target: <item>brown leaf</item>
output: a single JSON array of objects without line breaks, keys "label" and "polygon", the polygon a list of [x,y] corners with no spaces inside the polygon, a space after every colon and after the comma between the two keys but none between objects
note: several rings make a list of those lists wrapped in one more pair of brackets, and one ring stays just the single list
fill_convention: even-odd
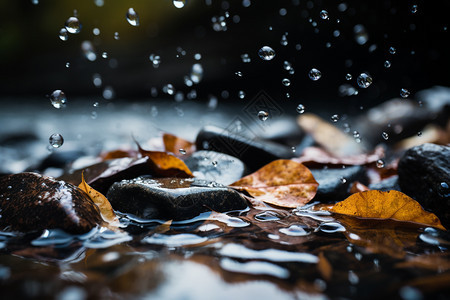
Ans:
[{"label": "brown leaf", "polygon": [[384,192],[376,190],[369,190],[371,191],[360,192],[352,195],[343,201],[335,204],[331,210],[332,212],[362,218],[389,219],[404,222],[409,222],[421,224],[434,227],[445,230],[437,216],[424,210],[419,203],[408,196],[400,192],[392,190],[388,192]]},{"label": "brown leaf", "polygon": [[356,193],[370,190],[367,186],[363,184],[358,181],[354,181],[350,189],[350,194],[352,194]]},{"label": "brown leaf", "polygon": [[240,191],[245,191],[255,198],[267,203],[283,207],[294,208],[308,203],[316,194],[318,185],[311,172],[303,164],[290,160],[277,160],[270,163],[253,173],[245,177],[230,185],[232,187]]},{"label": "brown leaf", "polygon": [[143,156],[148,158],[148,163],[152,171],[152,175],[164,177],[176,177],[189,178],[194,177],[192,173],[186,165],[182,160],[170,154],[164,152],[156,151],[149,151],[142,149],[138,142],[135,141],[138,147],[139,153]]},{"label": "brown leaf", "polygon": [[84,176],[82,173],[82,181],[78,187],[85,192],[86,192],[93,202],[99,207],[103,220],[110,224],[110,225],[117,226],[119,225],[119,221],[111,205],[105,196],[89,186],[84,180]]},{"label": "brown leaf", "polygon": [[195,144],[183,139],[171,134],[165,133],[164,133],[162,138],[164,143],[165,149],[166,152],[170,152],[174,154],[175,156],[180,157],[191,155],[195,150]]},{"label": "brown leaf", "polygon": [[127,157],[135,157],[137,156],[137,152],[134,150],[130,149],[126,150],[118,149],[116,150],[110,151],[102,153],[101,154],[100,156],[102,160],[106,160],[122,158]]}]

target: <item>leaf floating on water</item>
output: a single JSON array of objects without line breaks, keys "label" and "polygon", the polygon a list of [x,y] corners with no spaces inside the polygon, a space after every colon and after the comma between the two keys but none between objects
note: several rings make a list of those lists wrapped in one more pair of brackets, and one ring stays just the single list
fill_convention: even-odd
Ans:
[{"label": "leaf floating on water", "polygon": [[409,222],[421,224],[434,227],[445,230],[437,216],[424,210],[419,203],[403,193],[393,190],[386,192],[375,190],[360,192],[352,195],[343,201],[334,205],[331,211],[335,213],[347,215],[355,217],[378,219],[390,219],[403,222]]},{"label": "leaf floating on water", "polygon": [[309,169],[302,164],[291,160],[277,160],[270,163],[253,173],[244,177],[229,186],[240,191],[245,191],[255,198],[264,202],[282,207],[294,208],[302,206],[310,201],[316,195],[318,184]]},{"label": "leaf floating on water", "polygon": [[139,153],[143,156],[149,158],[148,163],[154,175],[164,177],[173,177],[190,178],[194,177],[192,173],[183,161],[173,155],[169,154],[165,152],[157,151],[150,151],[142,149],[138,142],[135,141],[138,147]]},{"label": "leaf floating on water", "polygon": [[178,137],[174,135],[166,133],[164,133],[162,138],[164,143],[165,151],[173,153],[175,156],[180,157],[191,155],[195,150],[195,144],[184,139]]},{"label": "leaf floating on water", "polygon": [[105,196],[91,187],[86,183],[84,179],[84,175],[82,173],[82,181],[78,187],[85,192],[98,207],[100,209],[101,215],[104,220],[111,225],[115,226],[119,226],[119,221],[110,203]]}]

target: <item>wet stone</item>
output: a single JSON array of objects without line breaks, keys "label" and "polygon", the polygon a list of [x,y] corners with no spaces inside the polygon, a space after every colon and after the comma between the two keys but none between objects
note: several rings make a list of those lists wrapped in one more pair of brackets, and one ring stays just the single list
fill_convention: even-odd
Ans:
[{"label": "wet stone", "polygon": [[246,168],[243,162],[237,158],[223,153],[212,151],[201,150],[194,153],[184,161],[196,178],[219,183],[224,185],[228,185],[240,179],[246,175]]},{"label": "wet stone", "polygon": [[0,177],[0,228],[24,232],[48,229],[61,229],[69,233],[78,234],[85,233],[102,222],[99,210],[86,193],[74,185],[35,173],[21,173]]},{"label": "wet stone", "polygon": [[398,176],[396,175],[394,176],[392,176],[380,181],[380,182],[375,183],[368,185],[369,189],[375,190],[386,191],[392,190],[401,191],[400,186],[398,182]]},{"label": "wet stone", "polygon": [[311,170],[312,173],[319,185],[315,199],[319,201],[338,201],[343,200],[350,195],[349,193],[349,189],[353,182],[358,181],[364,184],[367,183],[364,167],[360,166],[347,166],[346,168],[332,169],[316,169]]},{"label": "wet stone", "polygon": [[201,213],[212,210],[220,212],[225,212],[235,210],[245,209],[247,206],[246,200],[237,192],[222,185],[204,180],[196,179],[165,178],[153,179],[142,177],[131,180],[123,180],[112,185],[107,194],[107,197],[114,209],[124,213],[131,214],[144,219],[167,219],[180,220],[193,218]]},{"label": "wet stone", "polygon": [[399,183],[402,191],[419,202],[424,208],[432,211],[439,217],[444,225],[450,223],[450,147],[433,144],[425,144],[408,149],[400,160],[398,165]]},{"label": "wet stone", "polygon": [[228,130],[213,126],[206,126],[200,130],[197,136],[196,143],[197,150],[211,150],[231,155],[237,157],[245,163],[249,167],[250,171],[254,171],[274,160],[279,159],[286,159],[294,157],[295,155],[290,147],[273,142],[254,138],[246,137]]}]

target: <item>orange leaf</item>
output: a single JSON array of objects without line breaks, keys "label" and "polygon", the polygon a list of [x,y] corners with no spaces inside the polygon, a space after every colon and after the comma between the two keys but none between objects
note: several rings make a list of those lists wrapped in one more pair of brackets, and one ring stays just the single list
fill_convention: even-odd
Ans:
[{"label": "orange leaf", "polygon": [[175,156],[180,157],[192,154],[195,150],[194,144],[188,141],[171,134],[165,133],[163,135],[163,140],[166,152],[170,152],[174,154]]},{"label": "orange leaf", "polygon": [[135,141],[138,147],[140,154],[149,158],[148,162],[151,169],[152,169],[153,175],[165,177],[178,177],[187,178],[194,177],[192,173],[186,165],[182,160],[172,155],[165,152],[157,151],[149,151],[142,149],[138,142]]},{"label": "orange leaf", "polygon": [[385,219],[392,219],[398,221],[416,223],[434,227],[445,230],[437,216],[424,210],[419,203],[403,193],[393,190],[386,192],[375,190],[371,190],[353,194],[345,200],[334,205],[331,211],[335,213],[364,218]]},{"label": "orange leaf", "polygon": [[318,185],[309,169],[302,164],[291,160],[277,160],[270,163],[253,173],[244,177],[229,186],[241,191],[245,191],[255,198],[268,203],[283,207],[294,208],[306,204],[315,196]]},{"label": "orange leaf", "polygon": [[91,200],[97,205],[100,210],[103,220],[110,224],[110,225],[117,226],[119,225],[119,221],[110,203],[104,195],[92,188],[85,182],[83,174],[82,175],[82,181],[78,187],[82,190],[87,193]]},{"label": "orange leaf", "polygon": [[136,152],[135,150],[125,150],[117,149],[119,150],[115,150],[102,153],[100,156],[103,160],[107,160],[120,158],[129,157],[135,157],[137,153]]}]

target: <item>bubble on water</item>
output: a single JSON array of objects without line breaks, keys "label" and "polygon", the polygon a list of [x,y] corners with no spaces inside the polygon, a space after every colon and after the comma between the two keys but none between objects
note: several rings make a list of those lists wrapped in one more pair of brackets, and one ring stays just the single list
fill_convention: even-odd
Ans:
[{"label": "bubble on water", "polygon": [[356,41],[359,45],[363,45],[366,44],[369,38],[368,34],[365,27],[361,24],[356,24],[353,29],[354,33],[354,37]]},{"label": "bubble on water", "polygon": [[133,26],[139,26],[139,17],[137,13],[133,8],[129,8],[126,14],[126,18],[129,24]]},{"label": "bubble on water", "polygon": [[308,73],[310,79],[314,81],[316,81],[320,79],[322,75],[320,71],[318,70],[319,69],[313,68],[309,71],[309,75]]},{"label": "bubble on water", "polygon": [[68,32],[66,28],[61,28],[59,32],[59,38],[63,41],[67,41],[69,37]]},{"label": "bubble on water", "polygon": [[203,68],[201,64],[199,63],[197,63],[192,66],[191,71],[189,76],[191,80],[194,84],[199,84],[203,77]]},{"label": "bubble on water", "polygon": [[95,87],[101,87],[102,83],[102,79],[100,74],[97,73],[93,74],[92,79],[92,80]]},{"label": "bubble on water", "polygon": [[290,86],[291,83],[289,79],[285,78],[283,79],[282,80],[282,84],[285,86]]},{"label": "bubble on water", "polygon": [[329,20],[329,15],[327,11],[326,10],[322,10],[320,13],[320,18],[324,20]]},{"label": "bubble on water", "polygon": [[386,68],[390,68],[391,66],[391,62],[388,60],[387,59],[384,63],[384,67]]},{"label": "bubble on water", "polygon": [[175,89],[173,85],[169,83],[164,86],[163,85],[162,91],[166,94],[170,95],[174,95],[175,91]]},{"label": "bubble on water", "polygon": [[244,91],[240,90],[238,93],[238,95],[240,99],[244,99],[246,95]]},{"label": "bubble on water", "polygon": [[149,59],[151,61],[154,68],[158,68],[161,62],[161,59],[159,55],[154,54],[150,54]]},{"label": "bubble on water", "polygon": [[417,14],[418,9],[418,5],[416,4],[415,4],[411,6],[411,13],[415,14],[416,12]]},{"label": "bubble on water", "polygon": [[50,136],[49,141],[50,145],[54,148],[58,148],[62,146],[64,142],[63,136],[61,134],[55,133]]},{"label": "bubble on water", "polygon": [[186,4],[187,1],[185,0],[173,0],[173,5],[177,8],[183,8]]},{"label": "bubble on water", "polygon": [[349,81],[350,80],[352,79],[352,75],[349,73],[347,73],[345,77],[345,79]]},{"label": "bubble on water", "polygon": [[340,117],[338,114],[333,114],[331,117],[332,122],[336,123],[337,122],[339,121]]},{"label": "bubble on water", "polygon": [[262,121],[266,121],[269,117],[269,113],[265,111],[261,110],[262,111],[259,111],[257,115],[260,120]]},{"label": "bubble on water", "polygon": [[67,99],[64,92],[60,90],[54,90],[50,96],[50,99],[52,106],[58,109],[65,107],[67,102]]},{"label": "bubble on water", "polygon": [[245,53],[240,56],[242,60],[242,62],[247,63],[251,62],[251,57],[250,59],[249,54]]},{"label": "bubble on water", "polygon": [[282,35],[280,42],[281,45],[286,46],[288,45],[288,40],[286,34]]},{"label": "bubble on water", "polygon": [[302,114],[305,112],[305,106],[302,104],[298,104],[297,108],[296,109],[297,113]]},{"label": "bubble on water", "polygon": [[366,73],[362,73],[358,76],[357,81],[357,83],[359,87],[363,88],[367,88],[372,84],[373,80],[371,76]]},{"label": "bubble on water", "polygon": [[70,17],[66,20],[65,25],[65,27],[68,32],[72,34],[76,34],[80,32],[82,27],[82,26],[78,18],[74,17]]},{"label": "bubble on water", "polygon": [[396,48],[394,47],[390,47],[389,50],[390,55],[391,54],[395,54],[396,52]]},{"label": "bubble on water", "polygon": [[406,98],[409,97],[410,93],[410,91],[404,88],[403,87],[400,91],[400,95],[402,98]]},{"label": "bubble on water", "polygon": [[106,86],[103,91],[102,94],[103,98],[107,100],[110,100],[114,98],[115,97],[115,93],[114,89],[110,86]]},{"label": "bubble on water", "polygon": [[263,47],[259,49],[258,54],[260,58],[266,61],[272,60],[275,56],[275,50],[268,46],[263,46]]},{"label": "bubble on water", "polygon": [[383,131],[381,135],[384,140],[388,140],[389,138],[389,137],[388,133]]},{"label": "bubble on water", "polygon": [[383,168],[385,167],[385,163],[382,159],[378,159],[376,162],[376,167],[379,168]]},{"label": "bubble on water", "polygon": [[97,57],[93,44],[89,41],[83,41],[81,45],[81,48],[84,55],[89,61],[95,61]]}]

